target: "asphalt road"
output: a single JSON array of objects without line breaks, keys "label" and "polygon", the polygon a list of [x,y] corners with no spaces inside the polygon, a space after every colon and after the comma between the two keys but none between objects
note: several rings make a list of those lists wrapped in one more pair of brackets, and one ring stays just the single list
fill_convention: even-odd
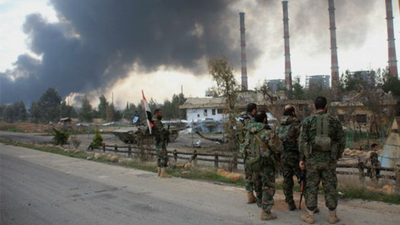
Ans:
[{"label": "asphalt road", "polygon": [[[258,220],[259,210],[256,205],[250,205],[244,204],[245,192],[240,188],[205,182],[187,180],[178,178],[164,179],[157,178],[155,174],[138,170],[57,155],[18,147],[0,145],[0,223],[5,225],[12,224],[86,224],[143,224],[150,225],[155,224],[267,224]],[[338,213],[342,220],[339,224],[397,224],[400,219],[400,207],[381,203],[372,203],[361,201],[340,201]],[[303,224],[299,219],[302,211],[288,212],[279,192],[276,196],[276,205],[273,210],[277,213],[279,219],[268,223],[273,224]],[[320,204],[321,212],[316,219],[318,224],[327,224],[327,213],[322,201]]]}]

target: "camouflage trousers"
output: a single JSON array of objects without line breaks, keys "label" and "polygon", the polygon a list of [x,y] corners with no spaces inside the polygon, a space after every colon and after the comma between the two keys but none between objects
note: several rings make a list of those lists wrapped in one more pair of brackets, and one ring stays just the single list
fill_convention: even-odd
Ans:
[{"label": "camouflage trousers", "polygon": [[249,168],[248,168],[252,173],[252,177],[254,188],[255,194],[256,192],[257,205],[265,211],[271,210],[272,206],[274,205],[274,201],[273,197],[275,193],[275,167],[272,161],[273,160],[263,159],[262,163],[261,170],[257,171],[253,171]]},{"label": "camouflage trousers", "polygon": [[254,172],[249,168],[248,167],[244,161],[245,180],[245,188],[247,192],[252,192],[253,190],[254,185],[253,182],[253,176]]},{"label": "camouflage trousers", "polygon": [[160,168],[167,167],[168,161],[168,155],[166,147],[165,142],[157,142],[155,141],[156,154],[157,158],[157,167],[162,167]]},{"label": "camouflage trousers", "polygon": [[301,172],[299,165],[299,156],[298,152],[290,152],[288,153],[283,153],[282,158],[281,170],[283,175],[284,180],[283,181],[283,190],[285,197],[285,202],[288,203],[294,202],[293,197],[293,189],[294,185],[293,176],[296,176],[297,179],[299,179]]},{"label": "camouflage trousers", "polygon": [[333,161],[328,162],[324,161],[322,162],[306,160],[306,171],[307,169],[306,181],[305,200],[307,208],[312,208],[317,207],[318,199],[318,193],[319,185],[322,181],[322,184],[325,196],[325,205],[331,210],[336,209],[338,203],[337,198],[337,187],[338,183],[336,171],[336,167],[337,163]]}]

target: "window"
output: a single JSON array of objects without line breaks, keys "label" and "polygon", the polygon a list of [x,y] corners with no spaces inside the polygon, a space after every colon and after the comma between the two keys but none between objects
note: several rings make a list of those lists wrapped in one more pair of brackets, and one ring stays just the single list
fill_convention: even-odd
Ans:
[{"label": "window", "polygon": [[360,115],[356,115],[356,119],[357,123],[363,123],[363,124],[367,123],[367,116],[364,114],[358,114]]},{"label": "window", "polygon": [[217,109],[217,113],[220,114],[224,113],[223,112],[223,109]]},{"label": "window", "polygon": [[207,116],[207,109],[204,109],[204,116]]},{"label": "window", "polygon": [[197,114],[197,117],[200,117],[200,114]]},{"label": "window", "polygon": [[216,115],[216,109],[212,109],[212,115]]}]

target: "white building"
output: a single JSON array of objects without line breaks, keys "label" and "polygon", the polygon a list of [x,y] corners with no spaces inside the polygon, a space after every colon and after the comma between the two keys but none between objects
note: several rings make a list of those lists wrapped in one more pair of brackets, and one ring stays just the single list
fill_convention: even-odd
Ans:
[{"label": "white building", "polygon": [[186,109],[186,117],[189,122],[198,122],[202,121],[206,119],[212,119],[216,121],[223,120],[224,116],[223,114],[223,110],[225,103],[225,99],[221,98],[187,98],[186,102],[179,107],[182,109]]}]

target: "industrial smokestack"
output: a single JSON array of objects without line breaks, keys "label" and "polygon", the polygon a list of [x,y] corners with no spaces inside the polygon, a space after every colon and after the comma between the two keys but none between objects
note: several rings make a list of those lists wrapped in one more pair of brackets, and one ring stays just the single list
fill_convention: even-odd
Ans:
[{"label": "industrial smokestack", "polygon": [[329,4],[329,19],[330,23],[331,47],[331,73],[332,89],[336,89],[339,83],[339,69],[338,62],[337,47],[336,32],[335,17],[335,13],[334,0],[328,0]]},{"label": "industrial smokestack", "polygon": [[244,91],[248,90],[247,72],[246,57],[246,53],[245,49],[246,45],[245,36],[245,24],[244,17],[245,13],[241,12],[240,15],[240,25],[241,43],[241,61],[242,65],[241,70],[242,74],[241,78],[242,86],[242,90]]},{"label": "industrial smokestack", "polygon": [[397,60],[396,56],[395,41],[394,35],[393,14],[392,0],[386,0],[386,18],[387,22],[388,38],[388,55],[389,59],[388,61],[389,71],[390,75],[394,76],[398,76]]},{"label": "industrial smokestack", "polygon": [[285,47],[284,45],[285,57],[285,81],[287,90],[291,91],[292,90],[291,63],[290,56],[289,29],[288,6],[288,2],[286,1],[282,1],[283,9],[283,15],[284,35],[284,41]]}]

